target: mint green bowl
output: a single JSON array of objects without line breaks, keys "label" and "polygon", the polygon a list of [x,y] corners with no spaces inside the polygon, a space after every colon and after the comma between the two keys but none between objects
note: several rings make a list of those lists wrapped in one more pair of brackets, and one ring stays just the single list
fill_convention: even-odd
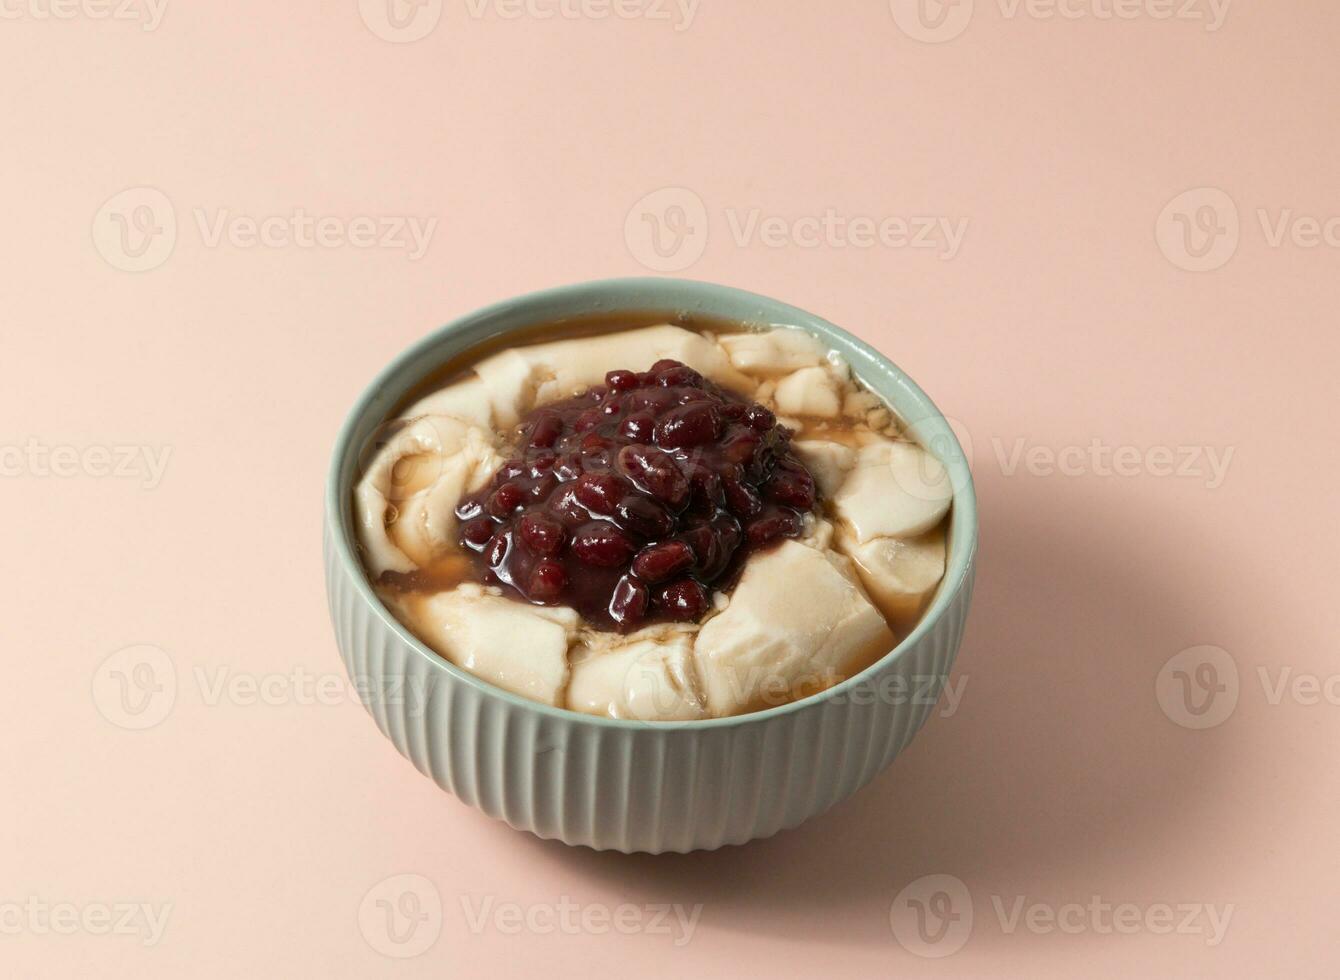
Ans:
[{"label": "mint green bowl", "polygon": [[[831,323],[775,300],[724,286],[676,279],[640,278],[584,283],[521,296],[463,316],[408,349],[379,374],[355,404],[337,439],[326,487],[324,546],[327,592],[337,643],[352,682],[381,731],[421,772],[464,801],[519,829],[572,844],[631,852],[689,851],[745,842],[797,826],[852,794],[891,762],[925,722],[935,699],[922,696],[929,682],[936,694],[947,678],[960,643],[971,595],[978,535],[976,504],[970,472],[954,433],[927,396],[887,358]],[[703,721],[648,723],[591,716],[532,702],[495,687],[439,657],[398,622],[373,593],[355,551],[350,495],[362,448],[402,398],[438,366],[528,327],[584,314],[673,311],[808,330],[844,356],[864,383],[884,398],[950,471],[954,487],[946,575],[928,611],[910,635],[867,670],[817,695],[751,714]]]}]

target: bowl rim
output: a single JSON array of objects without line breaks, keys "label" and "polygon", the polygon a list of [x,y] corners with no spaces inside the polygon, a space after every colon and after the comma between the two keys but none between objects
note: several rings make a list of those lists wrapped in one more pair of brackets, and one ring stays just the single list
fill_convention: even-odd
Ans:
[{"label": "bowl rim", "polygon": [[[327,562],[336,557],[360,600],[369,605],[378,619],[433,669],[517,708],[535,712],[571,724],[590,724],[598,727],[660,731],[721,729],[759,723],[818,707],[848,693],[889,666],[935,628],[970,579],[978,547],[978,519],[976,497],[970,469],[954,430],[926,393],[887,356],[829,320],[762,294],[712,282],[670,277],[622,277],[573,283],[520,294],[457,316],[410,345],[383,367],[355,400],[337,433],[326,478],[323,525],[328,549]],[[742,304],[762,304],[761,314],[777,325],[805,329],[809,324],[838,335],[887,373],[925,414],[917,423],[942,427],[939,434],[952,440],[955,456],[940,461],[949,469],[954,489],[955,534],[951,535],[945,573],[934,599],[910,633],[880,658],[849,678],[812,695],[762,710],[719,718],[676,721],[653,721],[609,718],[545,704],[510,692],[456,665],[427,646],[392,614],[373,590],[362,563],[351,548],[353,536],[345,518],[345,499],[351,496],[352,486],[342,487],[342,470],[352,447],[354,433],[392,381],[440,344],[443,336],[462,327],[531,308],[568,303],[581,297],[640,290],[682,293],[681,304],[711,315],[714,299],[728,298]],[[637,303],[622,303],[601,312],[636,311]],[[647,303],[647,309],[664,310],[664,305]]]}]

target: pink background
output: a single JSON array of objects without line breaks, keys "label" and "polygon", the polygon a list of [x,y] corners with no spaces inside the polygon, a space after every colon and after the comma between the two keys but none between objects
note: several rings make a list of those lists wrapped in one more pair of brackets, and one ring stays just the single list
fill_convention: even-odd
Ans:
[{"label": "pink background", "polygon": [[[1309,226],[1273,237],[1280,215],[1323,222],[1340,214],[1336,177],[1339,8],[1318,0],[1232,4],[1218,30],[1208,20],[1092,17],[1112,0],[1071,0],[1072,19],[982,0],[956,37],[912,37],[914,8],[888,3],[702,2],[691,22],[521,14],[448,0],[431,32],[411,44],[377,22],[377,1],[170,3],[161,21],[45,19],[46,1],[14,0],[0,22],[0,392],[7,679],[0,688],[0,968],[8,976],[1334,976],[1340,801],[1334,557],[1340,225],[1307,248]],[[984,529],[975,605],[954,682],[964,686],[873,786],[825,816],[770,841],[711,854],[632,858],[570,849],[508,830],[443,794],[398,755],[341,687],[320,573],[320,487],[338,422],[367,380],[394,353],[453,315],[522,291],[571,281],[648,272],[638,201],[703,203],[674,259],[684,275],[745,286],[813,309],[879,346],[926,388],[971,440]],[[437,219],[427,254],[284,240],[272,247],[209,239],[217,215]],[[936,216],[968,220],[957,254],[883,244],[740,239],[751,210],[785,218]],[[1075,934],[1003,924],[994,903],[1234,907],[1218,945],[1208,931],[1111,933],[1085,918]],[[566,899],[599,910],[648,904],[702,905],[691,939],[654,932],[472,930],[468,911],[512,903],[541,914]],[[923,959],[891,924],[891,902],[926,874],[953,875],[971,897],[967,944]],[[375,918],[360,928],[359,907],[380,882],[405,873],[441,907],[439,936],[415,959],[379,953]],[[169,918],[156,943],[114,929],[45,930],[30,900],[78,909],[147,902]],[[151,646],[157,725],[123,728],[112,679]],[[1209,729],[1157,698],[1190,677],[1238,677]],[[161,479],[106,474],[98,449],[169,454]],[[1087,447],[1127,451],[1125,476],[1094,465]],[[1217,674],[1198,673],[1197,650],[1218,646]],[[178,236],[165,254],[163,198]],[[1160,446],[1190,475],[1164,472]],[[1065,473],[1048,469],[1048,453],[1070,460]]]}]

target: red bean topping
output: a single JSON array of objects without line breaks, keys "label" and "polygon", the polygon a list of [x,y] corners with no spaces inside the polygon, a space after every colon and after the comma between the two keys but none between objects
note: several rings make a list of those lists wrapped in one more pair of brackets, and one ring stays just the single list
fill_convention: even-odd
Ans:
[{"label": "red bean topping", "polygon": [[552,559],[546,559],[537,563],[531,573],[529,581],[529,595],[532,599],[543,602],[557,601],[561,599],[568,584],[567,571],[560,562]]},{"label": "red bean topping", "polygon": [[493,522],[485,518],[477,518],[464,523],[461,528],[461,537],[466,544],[477,548],[482,547],[492,538],[495,528]]},{"label": "red bean topping", "polygon": [[612,592],[608,608],[609,616],[619,628],[626,630],[634,628],[642,622],[648,612],[649,594],[646,585],[629,575],[624,575],[617,582]]},{"label": "red bean topping", "polygon": [[621,391],[629,390],[638,386],[638,375],[634,372],[626,370],[615,370],[607,373],[605,378],[607,386],[612,390]]},{"label": "red bean topping", "polygon": [[521,516],[518,526],[519,537],[536,555],[552,555],[557,553],[564,544],[565,533],[562,525],[556,520],[541,513],[529,512]]},{"label": "red bean topping", "polygon": [[656,424],[654,432],[657,445],[667,449],[683,449],[710,443],[717,438],[720,428],[720,417],[713,404],[698,401],[679,406],[666,412]]},{"label": "red bean topping", "polygon": [[707,610],[709,603],[707,593],[701,584],[690,578],[684,578],[672,583],[664,588],[660,595],[660,605],[671,619],[685,621],[694,621],[700,618]]},{"label": "red bean topping", "polygon": [[582,395],[539,408],[519,426],[519,446],[486,488],[462,501],[456,510],[461,544],[475,559],[478,578],[534,603],[571,605],[595,627],[627,631],[660,620],[697,621],[711,609],[710,590],[729,588],[750,553],[802,532],[802,515],[817,505],[813,478],[790,450],[789,435],[771,412],[715,385],[687,366],[666,358],[642,372],[615,370]]},{"label": "red bean topping", "polygon": [[539,448],[551,448],[562,434],[564,426],[563,420],[556,414],[551,412],[542,412],[536,416],[534,423],[530,426],[530,445]]},{"label": "red bean topping", "polygon": [[634,574],[645,582],[655,584],[671,578],[689,569],[695,559],[694,553],[685,542],[672,540],[645,548],[634,558],[631,567]]},{"label": "red bean topping", "polygon": [[613,474],[593,472],[583,474],[575,483],[576,498],[594,514],[608,515],[613,513],[617,504],[622,498],[628,488],[626,483]]},{"label": "red bean topping", "polygon": [[574,534],[572,542],[572,551],[578,559],[590,565],[608,568],[620,567],[627,564],[634,550],[634,544],[622,531],[606,523],[594,522],[587,525]]},{"label": "red bean topping", "polygon": [[516,482],[508,482],[497,488],[489,499],[487,506],[488,511],[495,517],[504,517],[522,504],[525,498],[525,494]]}]

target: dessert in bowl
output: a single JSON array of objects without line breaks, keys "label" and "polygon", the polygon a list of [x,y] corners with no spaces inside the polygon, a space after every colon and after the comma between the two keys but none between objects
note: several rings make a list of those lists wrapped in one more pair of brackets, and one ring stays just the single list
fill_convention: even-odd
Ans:
[{"label": "dessert in bowl", "polygon": [[854,790],[885,765],[923,722],[956,651],[969,598],[977,526],[970,479],[948,426],[921,392],[878,354],[810,314],[736,290],[672,280],[627,280],[583,285],[521,298],[459,320],[395,362],[356,407],[338,445],[327,496],[327,580],[340,648],[368,707],[398,748],[444,787],[518,827],[571,842],[630,850],[685,850],[751,839],[799,822]]},{"label": "dessert in bowl", "polygon": [[830,686],[876,661],[909,629],[944,572],[945,526],[953,491],[945,466],[903,432],[893,411],[856,379],[845,359],[810,334],[790,327],[723,324],[682,316],[671,322],[583,334],[581,321],[552,328],[578,335],[510,347],[478,361],[389,420],[353,492],[363,562],[383,601],[422,641],[455,664],[507,690],[551,705],[618,718],[671,721],[728,716],[779,704]]}]

